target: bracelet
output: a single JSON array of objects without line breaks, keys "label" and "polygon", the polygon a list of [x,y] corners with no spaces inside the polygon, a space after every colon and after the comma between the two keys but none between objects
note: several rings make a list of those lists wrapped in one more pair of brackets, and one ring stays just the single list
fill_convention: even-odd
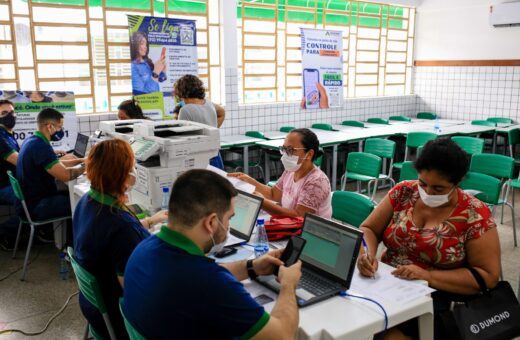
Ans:
[{"label": "bracelet", "polygon": [[251,280],[255,280],[258,276],[255,271],[253,267],[253,259],[248,259],[246,263],[246,267],[248,275]]}]

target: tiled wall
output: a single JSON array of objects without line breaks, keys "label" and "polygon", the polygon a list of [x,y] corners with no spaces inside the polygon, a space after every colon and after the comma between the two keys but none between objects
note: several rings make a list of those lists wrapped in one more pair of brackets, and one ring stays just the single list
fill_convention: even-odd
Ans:
[{"label": "tiled wall", "polygon": [[78,115],[79,132],[89,135],[93,134],[99,127],[99,122],[107,120],[113,120],[117,119],[117,113],[109,113],[107,114],[100,114],[82,115]]},{"label": "tiled wall", "polygon": [[515,121],[520,121],[520,67],[416,67],[414,74],[414,92],[417,96],[417,111],[430,111],[435,112],[443,118],[468,120],[483,119],[492,116],[512,117]]}]

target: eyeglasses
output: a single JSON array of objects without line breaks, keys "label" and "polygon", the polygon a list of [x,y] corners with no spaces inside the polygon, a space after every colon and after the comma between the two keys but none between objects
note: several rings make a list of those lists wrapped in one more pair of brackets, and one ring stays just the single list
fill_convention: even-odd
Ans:
[{"label": "eyeglasses", "polygon": [[294,151],[301,150],[305,150],[305,148],[297,148],[281,146],[279,148],[280,153],[283,154],[285,153],[286,154],[289,156],[291,156],[296,152]]}]

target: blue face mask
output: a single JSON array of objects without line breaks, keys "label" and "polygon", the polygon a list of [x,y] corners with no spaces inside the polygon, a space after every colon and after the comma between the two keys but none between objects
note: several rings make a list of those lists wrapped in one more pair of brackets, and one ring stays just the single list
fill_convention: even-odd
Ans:
[{"label": "blue face mask", "polygon": [[63,130],[63,129],[57,131],[51,135],[51,141],[59,141],[63,138],[65,134]]}]

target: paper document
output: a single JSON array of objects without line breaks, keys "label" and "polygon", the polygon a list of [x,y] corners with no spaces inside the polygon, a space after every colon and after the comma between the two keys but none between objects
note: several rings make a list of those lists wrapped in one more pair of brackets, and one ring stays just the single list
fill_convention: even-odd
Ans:
[{"label": "paper document", "polygon": [[353,294],[362,294],[363,296],[371,298],[380,302],[385,301],[404,304],[427,295],[436,290],[429,287],[422,281],[410,281],[397,278],[390,273],[395,269],[388,266],[380,265],[376,273],[375,278],[369,278],[361,275],[356,267],[349,292]]},{"label": "paper document", "polygon": [[229,180],[233,185],[235,188],[246,192],[252,194],[255,190],[255,186],[240,180],[234,177],[227,176],[227,172],[224,171],[211,165],[208,165],[206,169],[210,171],[214,172]]}]

